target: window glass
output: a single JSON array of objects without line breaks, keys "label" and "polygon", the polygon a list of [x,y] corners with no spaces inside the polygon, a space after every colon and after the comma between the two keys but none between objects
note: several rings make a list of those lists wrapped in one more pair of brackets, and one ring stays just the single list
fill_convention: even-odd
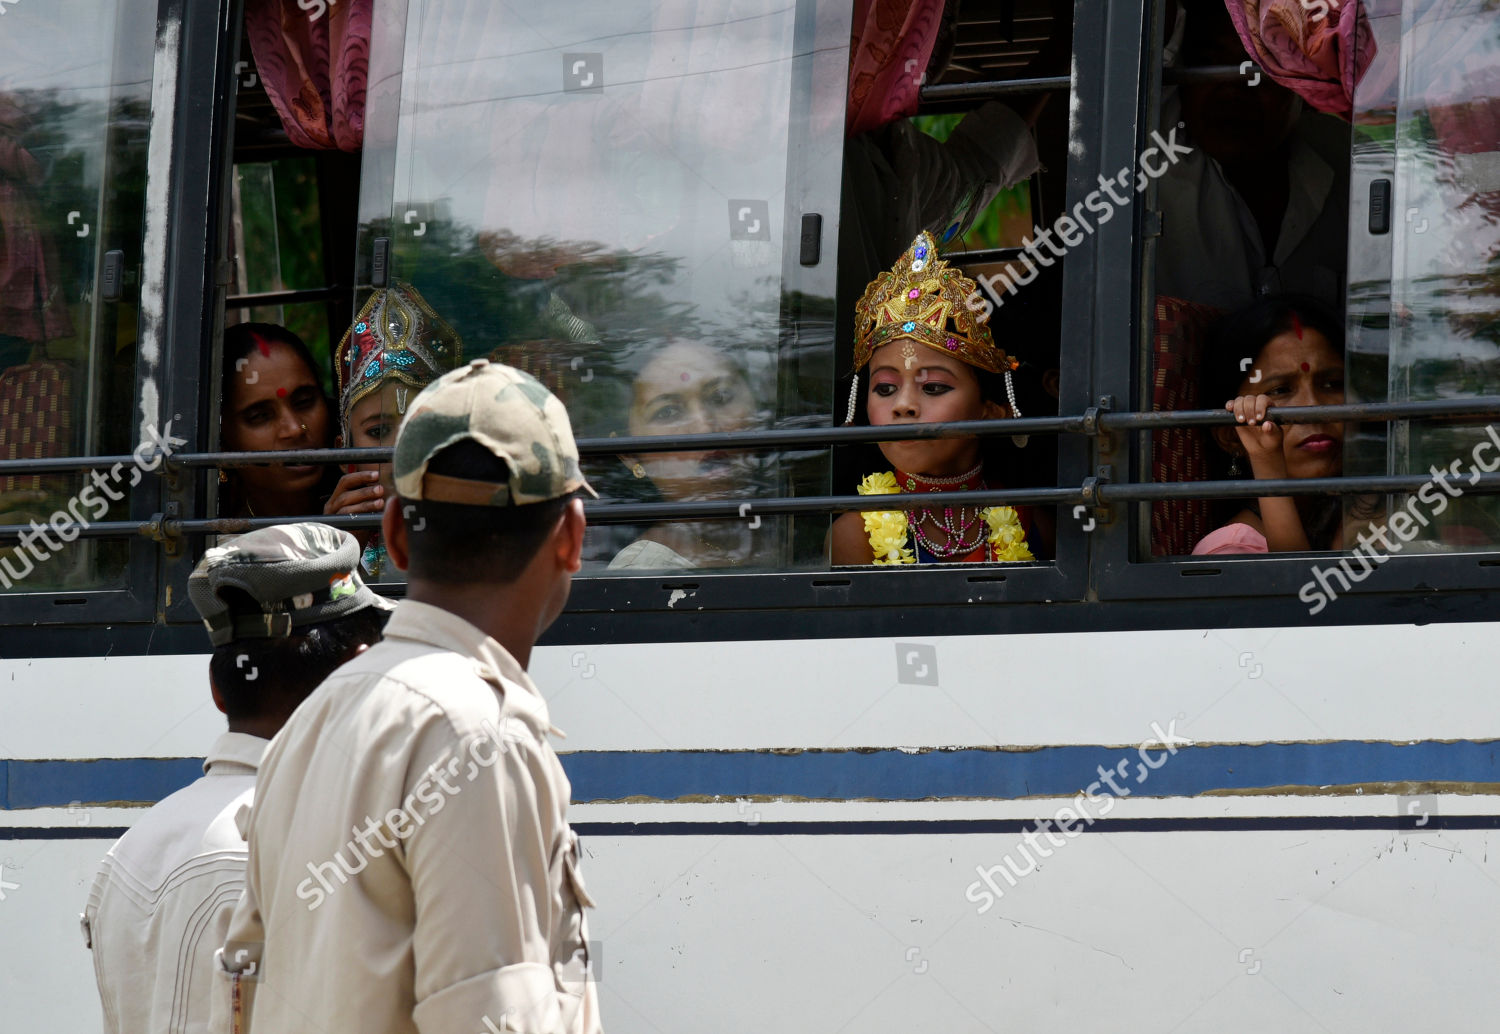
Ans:
[{"label": "window glass", "polygon": [[[838,308],[838,385],[834,422],[883,423],[978,418],[1016,409],[1024,416],[1056,415],[1060,382],[1062,285],[1068,249],[1085,240],[1064,206],[1069,100],[1065,90],[922,103],[918,113],[905,118],[899,69],[905,65],[905,83],[939,87],[1069,75],[1071,58],[1072,2],[1032,2],[1001,13],[947,4],[936,23],[906,25],[881,17],[880,4],[862,8],[852,42],[848,138],[844,148]],[[854,372],[856,307],[875,278],[891,270],[925,230],[950,268],[973,282],[973,289],[945,299],[951,312],[985,312],[993,344],[1021,366],[1011,371],[1010,389],[1000,374],[980,374],[978,393],[959,405],[950,404],[975,377],[976,365],[953,365],[953,384],[921,381],[931,369],[917,361],[931,350],[899,336]],[[965,487],[1006,488],[1058,484],[1056,436],[993,438],[983,441],[977,452],[933,446],[841,448],[835,457],[834,486],[840,494],[850,494],[871,475],[906,474],[892,483],[908,494],[946,478]],[[832,559],[837,566],[867,564],[882,552],[877,543],[903,542],[911,557],[887,550],[888,560],[921,563],[983,558],[985,551],[964,548],[983,539],[978,510],[958,506],[953,513],[902,507],[890,517],[835,523]],[[1051,559],[1055,514],[1022,507],[1019,518],[1035,557]],[[923,269],[903,264],[898,274],[911,301],[906,314],[921,317]],[[886,358],[908,345],[915,350],[886,372]],[[929,49],[913,47],[925,27]],[[968,333],[951,321],[946,331]]]},{"label": "window glass", "polygon": [[[323,288],[327,286],[316,160],[312,156],[236,164],[234,169],[231,232],[234,250],[235,283],[233,293],[237,296]],[[262,322],[285,326],[303,341],[314,356],[326,390],[331,392],[330,335],[327,304],[316,302],[248,306],[232,299],[225,323]],[[342,325],[334,332],[342,335]]]},{"label": "window glass", "polygon": [[[1294,89],[1264,72],[1186,78],[1196,69],[1248,68],[1252,47],[1275,50],[1289,68],[1313,64],[1290,39],[1242,39],[1223,3],[1182,0],[1164,4],[1164,71],[1159,120],[1143,138],[1136,166],[1116,182],[1151,203],[1160,232],[1144,245],[1155,287],[1138,361],[1141,410],[1218,409],[1236,397],[1265,395],[1274,406],[1344,402],[1342,320],[1347,244],[1350,127],[1346,117],[1326,113],[1331,89]],[[1144,506],[1139,545],[1146,556],[1185,555],[1199,548],[1254,552],[1263,519],[1252,481],[1272,477],[1337,476],[1341,471],[1340,428],[1302,428],[1268,446],[1228,428],[1170,428],[1143,437],[1143,467],[1152,481],[1244,480],[1246,497],[1220,502],[1173,500]],[[1312,549],[1328,549],[1338,541],[1336,503],[1319,502],[1298,514]],[[1308,21],[1307,40],[1335,48],[1325,37],[1333,22],[1318,19],[1314,4],[1292,13]],[[1306,434],[1319,437],[1307,450],[1297,445]],[[1268,545],[1272,552],[1289,547],[1280,539]],[[1271,347],[1285,333],[1291,342]]]},{"label": "window glass", "polygon": [[[156,5],[136,0],[60,0],[7,7],[0,37],[0,458],[16,459],[128,453],[134,448],[136,340],[147,139]],[[50,523],[53,529],[16,548],[0,548],[0,590],[15,591],[103,588],[122,584],[127,543],[77,539],[77,523],[124,518],[131,488],[141,475],[129,467],[99,472],[92,482],[78,474],[0,477],[0,524]],[[116,291],[103,292],[105,267],[119,275]]]},{"label": "window glass", "polygon": [[[363,303],[376,239],[391,240],[391,275],[413,287],[462,338],[464,357],[493,356],[534,373],[567,403],[581,437],[688,434],[826,423],[831,408],[833,275],[838,225],[838,162],[849,23],[848,5],[830,0],[745,0],[709,5],[676,0],[599,0],[561,5],[411,1],[376,14],[361,199]],[[777,568],[822,563],[827,517],[802,522],[747,514],[743,520],[591,528],[586,548],[591,570],[635,571],[695,567]],[[823,493],[829,490],[825,450],[794,455],[725,451],[611,455],[585,464],[593,484],[609,501],[638,502]],[[818,252],[801,260],[804,215]]]},{"label": "window glass", "polygon": [[[1358,401],[1431,400],[1500,393],[1500,293],[1495,276],[1500,267],[1500,28],[1493,3],[1409,2],[1383,5],[1371,18],[1380,53],[1356,93],[1356,182],[1364,196],[1389,191],[1387,215],[1359,220],[1353,228],[1355,264],[1350,283],[1351,393]],[[1469,477],[1495,464],[1500,451],[1483,420],[1441,420],[1360,427],[1350,458],[1351,474],[1446,472],[1440,481],[1413,496],[1351,501],[1348,507],[1386,511],[1395,549],[1407,551],[1489,548],[1500,538],[1500,502],[1493,496],[1460,496]]]}]

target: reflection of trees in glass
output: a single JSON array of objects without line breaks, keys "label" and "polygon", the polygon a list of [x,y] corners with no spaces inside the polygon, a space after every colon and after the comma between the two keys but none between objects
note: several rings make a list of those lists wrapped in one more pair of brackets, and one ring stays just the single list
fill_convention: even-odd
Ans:
[{"label": "reflection of trees in glass", "polygon": [[[0,367],[31,360],[47,362],[54,375],[70,383],[74,407],[69,441],[59,443],[58,454],[124,453],[134,445],[136,326],[149,104],[144,98],[119,97],[111,102],[81,98],[71,90],[12,91],[3,101],[8,110],[0,136],[26,154],[25,206],[11,205],[6,221],[15,221],[0,231],[36,233],[45,262],[27,277],[45,297],[47,316],[38,323],[42,334],[15,337],[0,359]],[[68,545],[24,581],[25,590],[94,587],[116,582],[124,567],[128,542],[82,540]],[[42,520],[64,506],[82,484],[82,475],[70,474],[28,479],[19,491],[0,493],[0,523],[24,522],[39,513]],[[96,256],[115,247],[124,251],[123,303],[105,305],[95,296]],[[91,427],[83,424],[91,383],[100,393],[101,409]],[[127,501],[112,502],[105,520],[125,517]],[[0,337],[19,328],[15,321],[0,329]]]},{"label": "reflection of trees in glass", "polygon": [[[324,287],[325,279],[316,159],[310,156],[239,165],[235,171],[240,178],[240,219],[244,239],[240,243],[246,258],[245,279],[251,293]],[[289,328],[307,344],[326,376],[331,368],[328,359],[331,346],[326,307],[321,303],[248,309],[243,318],[279,323]],[[337,335],[346,328],[334,328]]]}]

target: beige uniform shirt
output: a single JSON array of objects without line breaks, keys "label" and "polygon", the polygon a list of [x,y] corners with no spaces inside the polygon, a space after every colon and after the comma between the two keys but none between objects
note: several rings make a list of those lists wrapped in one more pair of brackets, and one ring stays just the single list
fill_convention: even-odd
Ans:
[{"label": "beige uniform shirt", "polygon": [[267,750],[249,823],[246,885],[220,956],[224,969],[237,971],[242,1029],[261,1034],[314,1031],[324,1034],[477,1034],[511,1030],[537,1034],[596,1034],[601,1030],[581,906],[592,904],[578,874],[578,843],[564,816],[571,788],[546,736],[551,729],[545,703],[525,672],[501,645],[447,610],[407,600],[397,605],[380,643],[336,671],[297,710]]},{"label": "beige uniform shirt", "polygon": [[257,767],[269,741],[249,734],[228,732],[220,736],[206,757],[204,776],[154,805],[112,846],[96,874],[81,921],[85,942],[92,951],[106,1034],[201,1034],[210,1029],[211,996],[222,991],[223,980],[215,973],[214,952],[223,941],[232,910],[242,891],[246,851],[234,819],[238,810],[252,799]]}]

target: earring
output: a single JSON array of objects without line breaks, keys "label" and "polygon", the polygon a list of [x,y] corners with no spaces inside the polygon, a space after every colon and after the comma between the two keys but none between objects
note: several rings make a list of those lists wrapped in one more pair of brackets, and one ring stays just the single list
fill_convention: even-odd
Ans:
[{"label": "earring", "polygon": [[[1011,372],[1011,368],[1007,367],[1004,372],[1004,379],[1006,392],[1010,407],[1012,419],[1022,417],[1016,398]],[[1024,435],[1012,436],[1012,440],[1017,448],[1025,448],[1029,442],[1029,436]]]},{"label": "earring", "polygon": [[219,469],[218,474],[218,481],[221,485],[227,483],[229,480],[228,474],[223,469]]},{"label": "earring", "polygon": [[1229,477],[1238,477],[1242,476],[1242,472],[1238,462],[1240,458],[1238,454],[1232,454],[1231,461],[1228,470]]},{"label": "earring", "polygon": [[642,479],[647,476],[646,472],[643,466],[640,462],[637,462],[631,466],[631,471],[635,478]]},{"label": "earring", "polygon": [[854,424],[859,386],[859,374],[856,370],[851,382],[851,386],[845,423],[846,426]]}]

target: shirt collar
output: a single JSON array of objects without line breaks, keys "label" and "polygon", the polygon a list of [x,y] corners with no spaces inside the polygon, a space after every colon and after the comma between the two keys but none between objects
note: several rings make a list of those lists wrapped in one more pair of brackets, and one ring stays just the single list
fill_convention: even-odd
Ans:
[{"label": "shirt collar", "polygon": [[226,732],[217,739],[208,753],[203,764],[205,774],[222,775],[255,775],[269,740],[245,733]]},{"label": "shirt collar", "polygon": [[[423,643],[473,658],[477,675],[504,693],[506,709],[532,722],[540,733],[564,734],[551,725],[546,702],[526,671],[500,643],[461,617],[440,607],[404,598],[397,605],[384,630],[385,639],[401,639]],[[505,691],[511,686],[518,686],[524,691],[521,695]]]}]

